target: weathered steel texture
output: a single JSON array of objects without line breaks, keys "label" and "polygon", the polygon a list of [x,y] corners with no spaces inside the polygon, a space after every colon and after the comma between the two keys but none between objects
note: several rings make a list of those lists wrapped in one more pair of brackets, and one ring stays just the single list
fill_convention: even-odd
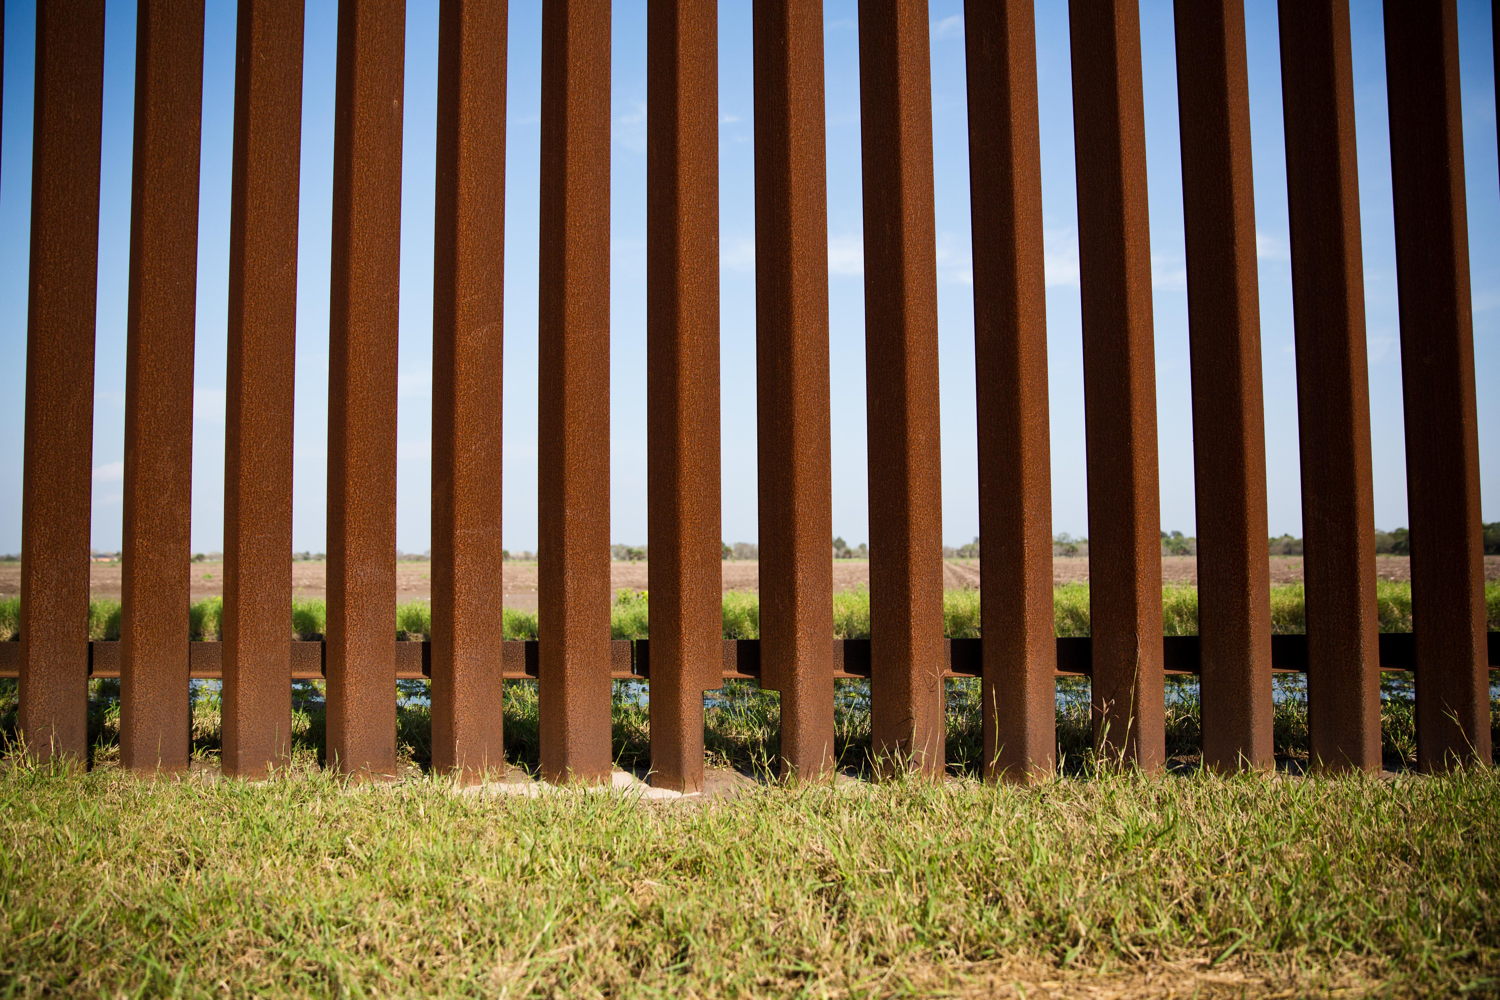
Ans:
[{"label": "weathered steel texture", "polygon": [[717,0],[660,0],[648,6],[648,260],[647,374],[649,587],[656,653],[656,678],[649,703],[652,783],[684,792],[700,790],[703,782],[703,690],[720,686],[721,562],[719,335]]},{"label": "weathered steel texture", "polygon": [[1413,617],[1417,624],[1417,731],[1419,767],[1431,771],[1468,761],[1491,762],[1491,733],[1475,376],[1456,8],[1455,0],[1386,0],[1384,11],[1405,420],[1408,503],[1410,516]]},{"label": "weathered steel texture", "polygon": [[63,754],[81,763],[87,751],[87,672],[94,361],[104,34],[104,0],[41,0],[36,11],[35,95],[23,478],[19,726],[30,753],[40,760]]},{"label": "weathered steel texture", "polygon": [[1034,14],[1032,0],[1008,0],[1002,3],[969,3],[965,7],[974,282],[982,619],[987,622],[982,689],[985,777],[1028,782],[1053,771],[1056,742],[1051,500],[1045,293]]},{"label": "weathered steel texture", "polygon": [[1089,527],[1091,545],[1092,697],[1096,746],[1102,755],[1153,770],[1163,764],[1165,750],[1159,517],[1154,347],[1138,0],[1080,0],[1069,5],[1070,16],[1085,393]]},{"label": "weathered steel texture", "polygon": [[327,761],[340,771],[361,776],[395,775],[395,635],[389,617],[395,602],[396,442],[405,0],[342,0],[339,6],[338,56],[335,110],[328,447],[327,696]]},{"label": "weathered steel texture", "polygon": [[293,429],[303,40],[303,0],[241,0],[238,19],[233,171],[231,197],[225,479],[223,651],[223,770],[228,775],[259,777],[288,758],[291,721],[291,550]]},{"label": "weathered steel texture", "polygon": [[859,11],[861,126],[863,192],[872,648],[872,751],[884,773],[901,767],[939,776],[944,770],[944,721],[941,501],[934,195],[927,4],[918,0],[861,0]]},{"label": "weathered steel texture", "polygon": [[830,409],[823,10],[820,0],[754,0],[753,23],[757,361],[757,433],[762,687],[780,692],[780,754],[782,776],[815,779],[831,774],[835,763],[833,666],[828,638],[832,633],[831,413]]},{"label": "weathered steel texture", "polygon": [[122,765],[135,771],[180,770],[189,766],[189,639],[180,619],[163,608],[185,608],[190,602],[190,526],[197,243],[204,17],[204,0],[143,0],[138,7],[135,128],[127,337],[122,574],[120,747]]},{"label": "weathered steel texture", "polygon": [[543,6],[539,289],[539,479],[540,765],[549,781],[606,781],[611,770],[609,510],[610,97],[611,5],[607,0],[552,0]]},{"label": "weathered steel texture", "polygon": [[481,779],[486,769],[504,771],[502,716],[503,684],[499,660],[493,654],[493,624],[502,601],[501,485],[505,154],[508,4],[504,1],[444,0],[439,13],[439,48],[434,291],[434,350],[432,430],[432,715],[434,772],[457,772],[464,781]]},{"label": "weathered steel texture", "polygon": [[1296,353],[1307,628],[1309,647],[1308,693],[1310,754],[1325,769],[1378,769],[1381,763],[1371,450],[1349,13],[1347,0],[1281,0],[1279,17]]},{"label": "weathered steel texture", "polygon": [[1267,496],[1257,259],[1243,0],[1175,0],[1175,16],[1191,363],[1199,586],[1199,632],[1202,639],[1202,749],[1205,766],[1223,770],[1273,766]]}]

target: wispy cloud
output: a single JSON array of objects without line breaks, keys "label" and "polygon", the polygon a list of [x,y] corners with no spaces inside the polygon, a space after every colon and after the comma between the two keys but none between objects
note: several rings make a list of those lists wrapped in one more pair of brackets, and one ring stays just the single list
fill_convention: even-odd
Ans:
[{"label": "wispy cloud", "polygon": [[431,458],[431,444],[430,440],[413,440],[397,441],[397,460],[423,460]]},{"label": "wispy cloud", "polygon": [[721,112],[719,120],[719,124],[727,124],[736,123],[741,121],[741,117],[737,115],[725,112]]},{"label": "wispy cloud", "polygon": [[1182,257],[1174,254],[1152,254],[1151,262],[1152,268],[1152,284],[1154,289],[1163,290],[1186,290],[1186,267]]},{"label": "wispy cloud", "polygon": [[1257,253],[1258,259],[1269,260],[1289,260],[1289,252],[1286,242],[1280,237],[1257,230],[1256,237]]},{"label": "wispy cloud", "polygon": [[943,232],[938,235],[936,249],[937,278],[940,283],[949,284],[972,285],[974,279],[971,253],[968,244],[959,234],[952,232]]},{"label": "wispy cloud", "polygon": [[615,144],[636,153],[645,153],[647,148],[647,105],[641,101],[628,101],[629,110],[618,115],[614,122],[613,139]]},{"label": "wispy cloud", "polygon": [[1399,346],[1399,339],[1395,329],[1387,326],[1370,328],[1367,332],[1367,357],[1369,365],[1378,365],[1385,361]]},{"label": "wispy cloud", "polygon": [[1475,289],[1472,294],[1472,303],[1471,307],[1474,312],[1486,311],[1500,305],[1500,289],[1487,288],[1489,289]]},{"label": "wispy cloud", "polygon": [[398,396],[403,397],[427,397],[431,396],[432,378],[432,372],[428,370],[398,374]]},{"label": "wispy cloud", "polygon": [[1066,286],[1077,287],[1079,283],[1078,245],[1076,229],[1067,227],[1044,231],[1044,255],[1045,285],[1050,286]]},{"label": "wispy cloud", "polygon": [[194,425],[210,425],[223,426],[226,420],[227,392],[221,389],[208,389],[194,388]]},{"label": "wispy cloud", "polygon": [[97,483],[118,482],[123,481],[124,461],[116,461],[114,462],[106,463],[93,469],[92,476],[93,481]]},{"label": "wispy cloud", "polygon": [[828,266],[831,274],[858,276],[863,274],[863,241],[862,234],[850,234],[836,235],[830,234],[828,240]]},{"label": "wispy cloud", "polygon": [[753,239],[741,236],[722,239],[720,245],[720,257],[721,269],[739,272],[753,272],[755,268],[755,244]]},{"label": "wispy cloud", "polygon": [[961,15],[953,15],[939,21],[933,28],[933,35],[938,38],[946,39],[951,38],[959,38],[963,36],[963,19]]}]

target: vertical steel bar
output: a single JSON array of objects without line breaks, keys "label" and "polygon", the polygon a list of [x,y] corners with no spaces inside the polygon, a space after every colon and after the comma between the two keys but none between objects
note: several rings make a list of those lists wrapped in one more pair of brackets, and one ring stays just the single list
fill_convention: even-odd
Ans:
[{"label": "vertical steel bar", "polygon": [[1378,624],[1376,620],[1372,469],[1349,12],[1347,0],[1281,0],[1279,17],[1296,353],[1306,601],[1310,756],[1316,765],[1332,770],[1380,768]]},{"label": "vertical steel bar", "polygon": [[607,781],[611,768],[610,691],[609,451],[610,75],[611,5],[607,0],[551,0],[543,6],[539,295],[539,617],[541,628],[539,671],[541,771],[549,781]]},{"label": "vertical steel bar", "polygon": [[753,17],[757,360],[758,500],[760,543],[761,685],[780,694],[780,764],[782,776],[819,779],[834,768],[831,470],[823,12],[821,0],[754,0]]},{"label": "vertical steel bar", "polygon": [[934,193],[927,4],[918,0],[860,0],[859,25],[868,416],[872,666],[871,695],[873,751],[883,770],[909,767],[931,776],[944,770],[944,717],[941,502]]},{"label": "vertical steel bar", "polygon": [[199,162],[204,22],[204,0],[142,0],[137,11],[136,103],[127,338],[122,590],[120,743],[122,765],[136,771],[185,770],[189,762],[189,649],[185,617],[190,598],[190,525]]},{"label": "vertical steel bar", "polygon": [[682,791],[698,791],[703,783],[703,690],[722,686],[719,338],[717,0],[661,0],[648,6],[648,312],[647,329],[649,586],[652,614],[650,726],[653,784]]},{"label": "vertical steel bar", "polygon": [[100,0],[42,0],[36,10],[36,57],[23,486],[19,727],[31,755],[44,760],[59,754],[83,762],[87,749],[88,615],[94,360],[105,3]]},{"label": "vertical steel bar", "polygon": [[462,781],[482,779],[486,769],[504,772],[501,660],[495,654],[493,624],[502,602],[501,483],[505,153],[508,3],[444,0],[440,9],[434,288],[433,451],[432,482],[433,553],[432,712],[434,772],[459,772]]},{"label": "vertical steel bar", "polygon": [[260,777],[289,758],[291,717],[291,579],[292,461],[303,40],[303,0],[242,0],[239,5],[230,230],[225,485],[225,597],[223,615],[223,770],[228,775]]},{"label": "vertical steel bar", "polygon": [[1096,748],[1102,755],[1153,770],[1164,763],[1164,694],[1154,347],[1139,21],[1137,0],[1081,0],[1070,5],[1070,18],[1085,390],[1092,627],[1092,697]]},{"label": "vertical steel bar", "polygon": [[1456,7],[1454,0],[1386,0],[1384,12],[1401,337],[1416,655],[1418,765],[1430,772],[1468,761],[1491,762],[1491,733],[1474,356]]},{"label": "vertical steel bar", "polygon": [[1243,0],[1175,0],[1175,19],[1191,357],[1201,656],[1202,749],[1204,765],[1222,770],[1273,766],[1267,499],[1256,238]]},{"label": "vertical steel bar", "polygon": [[1013,781],[1036,780],[1050,774],[1054,766],[1056,645],[1054,632],[1046,320],[1034,13],[1031,0],[1007,0],[1003,3],[965,4],[974,281],[982,620],[987,623],[983,644],[982,719],[986,778]]},{"label": "vertical steel bar", "polygon": [[396,442],[405,0],[342,0],[339,6],[338,59],[336,84],[330,328],[328,512],[327,755],[329,764],[346,773],[370,776],[395,774],[395,638],[392,618],[395,600]]}]

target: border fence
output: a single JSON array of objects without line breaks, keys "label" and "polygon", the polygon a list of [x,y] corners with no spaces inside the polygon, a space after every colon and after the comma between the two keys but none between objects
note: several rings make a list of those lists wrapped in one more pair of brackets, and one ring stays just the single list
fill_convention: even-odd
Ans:
[{"label": "border fence", "polygon": [[835,677],[869,678],[874,750],[886,767],[942,772],[946,677],[981,677],[986,776],[1024,781],[1053,771],[1057,673],[1089,674],[1098,750],[1149,770],[1164,763],[1163,674],[1200,675],[1204,765],[1224,769],[1272,765],[1272,671],[1306,671],[1312,759],[1327,770],[1380,768],[1379,671],[1415,670],[1419,766],[1491,760],[1489,680],[1500,646],[1486,630],[1477,425],[1455,0],[1384,2],[1415,633],[1377,635],[1370,427],[1348,0],[1282,0],[1279,8],[1305,540],[1306,636],[1270,633],[1264,425],[1245,31],[1241,0],[1175,0],[1198,530],[1199,636],[1163,638],[1153,330],[1139,19],[1136,0],[1070,2],[1086,416],[1092,638],[1054,637],[1046,339],[1036,54],[1031,0],[968,0],[965,11],[975,308],[983,639],[943,638],[934,187],[927,4],[921,0],[860,0],[859,43],[867,356],[872,639],[832,641],[831,480],[822,0],[753,0],[754,130],[761,640],[721,639],[716,0],[652,0],[648,5],[648,497],[651,640],[612,643],[609,630],[609,234],[611,9],[608,0],[543,0],[539,332],[539,642],[502,642],[496,632],[499,585],[507,2],[442,0],[439,39],[432,433],[433,631],[428,643],[394,639],[398,287],[405,12],[403,0],[340,0],[333,183],[326,640],[294,643],[290,634],[293,386],[280,367],[295,348],[303,0],[240,0],[233,140],[222,642],[196,643],[151,608],[187,606],[204,0],[139,0],[129,287],[121,641],[87,640],[104,0],[38,0],[19,643],[0,645],[0,675],[20,676],[20,727],[34,756],[85,756],[88,677],[120,676],[122,764],[143,772],[189,765],[189,678],[222,677],[224,773],[259,777],[289,756],[292,680],[326,677],[328,761],[350,774],[395,772],[397,678],[431,677],[434,770],[475,778],[503,763],[501,696],[506,677],[539,682],[541,771],[549,780],[608,780],[612,677],[648,679],[653,780],[687,790],[703,783],[703,692],[739,676],[780,692],[783,772],[812,778],[833,767]]}]

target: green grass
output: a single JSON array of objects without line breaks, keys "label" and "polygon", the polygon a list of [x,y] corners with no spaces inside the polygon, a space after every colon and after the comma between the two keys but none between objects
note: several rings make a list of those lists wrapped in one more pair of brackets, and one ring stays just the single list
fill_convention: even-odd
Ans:
[{"label": "green grass", "polygon": [[[1074,583],[1054,589],[1055,630],[1058,637],[1090,635],[1089,584]],[[867,587],[859,587],[833,595],[834,637],[856,639],[870,637],[870,595]],[[611,611],[612,638],[633,639],[649,637],[648,593],[623,589],[614,595]],[[1376,599],[1381,632],[1407,632],[1413,629],[1410,582],[1378,581]],[[1198,589],[1189,585],[1163,586],[1163,635],[1196,635]],[[979,591],[960,588],[944,592],[945,635],[956,637],[977,637],[981,632]],[[1272,631],[1277,634],[1301,633],[1306,631],[1305,596],[1301,583],[1272,587],[1270,598]],[[758,594],[734,591],[723,597],[723,633],[726,638],[759,638]],[[210,598],[194,602],[189,609],[188,633],[195,639],[217,640],[221,634],[222,598]],[[120,603],[106,598],[90,601],[89,634],[93,640],[117,640],[120,633]],[[431,602],[414,600],[396,607],[396,629],[405,639],[431,636]],[[307,637],[326,632],[326,605],[322,599],[293,599],[292,632]],[[502,612],[501,631],[505,639],[535,639],[538,633],[537,613],[505,608]],[[0,600],[0,642],[16,639],[19,629],[19,598]],[[1500,582],[1489,581],[1485,587],[1489,631],[1500,631]]]},{"label": "green grass", "polygon": [[79,777],[24,765],[0,772],[0,977],[8,995],[535,996],[547,997],[1013,995],[1060,995],[1299,996],[1341,990],[1390,996],[1494,996],[1500,985],[1500,775],[1491,770],[1401,780],[1103,776],[1024,789],[913,782],[851,788],[777,787],[700,807],[648,807],[606,794],[531,798],[459,796],[441,779],[351,789],[326,774],[297,771],[273,782],[139,781],[107,769]]},{"label": "green grass", "polygon": [[[0,763],[0,982],[8,995],[91,994],[654,996],[879,996],[938,993],[978,996],[1021,982],[1027,994],[1305,995],[1345,989],[1391,996],[1500,995],[1500,771],[1488,769],[1435,778],[1316,780],[1285,775],[1307,756],[1305,681],[1281,675],[1273,731],[1283,774],[1219,779],[1195,768],[1202,718],[1194,679],[1167,678],[1166,737],[1172,769],[1163,779],[1108,772],[1093,755],[1087,679],[1061,678],[1055,719],[1063,777],[1031,790],[982,787],[979,682],[948,681],[947,783],[768,788],[701,807],[646,807],[612,796],[471,798],[429,774],[432,725],[423,682],[403,682],[395,716],[404,778],[397,786],[350,788],[322,770],[327,728],[321,683],[297,685],[291,770],[276,782],[136,781],[118,772],[119,681],[90,682],[91,772],[79,777],[9,759]],[[749,682],[728,682],[705,700],[707,763],[767,778],[779,753],[779,697]],[[642,774],[650,770],[649,713],[637,682],[614,683],[611,744],[618,764]],[[838,682],[835,749],[846,772],[868,773],[870,722],[866,682]],[[540,744],[536,683],[505,684],[504,725],[508,760],[534,772]],[[1387,767],[1407,768],[1416,756],[1410,682],[1386,678],[1381,734]],[[196,760],[217,764],[221,723],[217,684],[196,684],[191,726]],[[622,639],[648,634],[648,595],[622,591],[613,601],[612,634]],[[1088,634],[1087,588],[1057,589],[1058,634]],[[1164,632],[1195,632],[1197,595],[1188,587],[1164,591]],[[836,597],[835,628],[847,638],[869,634],[868,591]],[[725,635],[759,636],[756,595],[725,595]],[[949,634],[978,634],[977,593],[944,595]],[[1411,628],[1409,590],[1381,585],[1382,628]],[[1300,626],[1300,588],[1277,588],[1272,611],[1278,632]],[[395,625],[407,638],[431,634],[430,603],[401,605]],[[307,637],[326,630],[324,602],[298,601],[292,628]],[[189,609],[193,634],[216,638],[222,604],[213,599]],[[97,638],[118,634],[118,604],[96,601],[89,626]],[[501,624],[507,638],[535,637],[536,615],[506,611]],[[0,680],[0,731],[14,735],[16,682]],[[0,629],[16,630],[14,602],[0,602]],[[1500,699],[1492,703],[1492,735],[1500,747]],[[1486,589],[1495,628],[1496,587]]]}]

